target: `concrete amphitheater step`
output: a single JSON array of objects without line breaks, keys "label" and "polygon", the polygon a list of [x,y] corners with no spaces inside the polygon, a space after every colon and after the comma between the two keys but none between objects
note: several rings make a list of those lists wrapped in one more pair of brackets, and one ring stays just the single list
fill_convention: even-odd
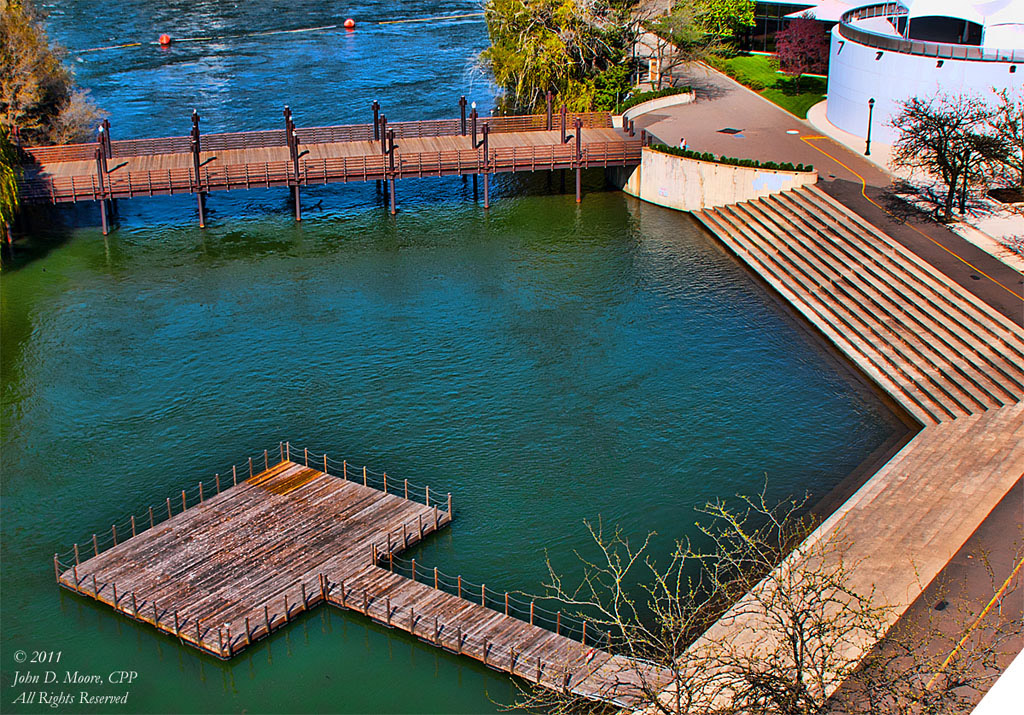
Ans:
[{"label": "concrete amphitheater step", "polygon": [[908,288],[930,303],[934,303],[954,319],[953,323],[968,334],[977,336],[988,349],[1010,356],[1018,388],[1024,380],[1024,329],[981,303],[972,295],[879,231],[814,187],[807,187],[806,191],[792,192],[795,198],[812,206],[819,215],[833,215],[841,231],[850,238],[850,245],[875,259],[880,268],[908,280]]},{"label": "concrete amphitheater step", "polygon": [[869,343],[860,337],[855,326],[846,321],[845,315],[837,315],[799,281],[795,280],[780,264],[774,256],[768,256],[753,242],[750,229],[728,217],[719,210],[711,209],[694,214],[738,256],[745,261],[832,341],[874,380],[902,404],[907,411],[923,424],[932,424],[950,416],[947,411],[903,377],[891,374],[890,362]]},{"label": "concrete amphitheater step", "polygon": [[872,312],[897,344],[902,343],[912,352],[912,358],[937,370],[945,389],[968,411],[1000,406],[1013,401],[975,365],[958,353],[944,345],[940,338],[942,331],[935,320],[916,314],[912,302],[903,299],[897,288],[874,280],[867,265],[851,263],[842,238],[820,224],[814,216],[788,201],[786,195],[761,199],[765,214],[772,217],[781,231],[790,226],[800,232],[793,244],[808,260],[813,262],[834,281],[841,281],[855,294],[854,298]]},{"label": "concrete amphitheater step", "polygon": [[721,208],[719,214],[731,219],[734,226],[741,231],[746,229],[750,237],[779,267],[796,281],[805,294],[814,294],[825,303],[828,311],[842,319],[846,327],[854,331],[863,344],[869,346],[882,357],[879,367],[897,383],[906,386],[912,385],[930,401],[946,417],[955,417],[961,414],[968,414],[969,410],[955,401],[937,378],[908,358],[898,345],[887,339],[874,317],[852,297],[816,272],[800,254],[800,247],[787,242],[778,235],[790,229],[776,226],[764,213],[764,206],[757,201]]},{"label": "concrete amphitheater step", "polygon": [[830,261],[830,254],[814,245],[816,236],[807,226],[803,217],[790,215],[772,201],[763,199],[755,204],[742,206],[754,221],[758,221],[766,230],[768,238],[779,250],[787,253],[791,260],[799,260],[804,270],[834,296],[838,304],[850,306],[869,325],[876,340],[885,344],[894,364],[911,376],[917,371],[928,383],[917,382],[952,408],[958,408],[965,414],[997,404],[962,386],[952,367],[932,350],[912,331],[898,329],[900,318],[887,309],[883,302],[864,289],[856,278],[858,267]]},{"label": "concrete amphitheater step", "polygon": [[[854,234],[861,237],[865,246],[872,249],[886,262],[900,266],[907,274],[914,276],[924,284],[929,285],[934,293],[965,320],[969,320],[989,343],[996,342],[1004,353],[1012,355],[1017,366],[1024,365],[1024,328],[985,305],[981,300],[944,276],[916,255],[891,239],[878,229],[814,186],[808,186],[798,193],[812,201],[822,210],[840,216]],[[1024,377],[1024,368],[1019,368],[1020,374]]]},{"label": "concrete amphitheater step", "polygon": [[955,389],[946,384],[933,366],[924,361],[919,361],[895,339],[859,297],[846,289],[841,275],[831,274],[820,266],[795,237],[798,232],[795,227],[784,221],[776,221],[770,210],[758,201],[722,209],[735,215],[737,221],[743,222],[755,233],[759,235],[765,248],[783,259],[780,264],[807,288],[816,292],[825,299],[832,311],[846,316],[848,324],[856,326],[860,337],[886,358],[885,371],[899,381],[912,382],[946,412],[948,417],[970,414],[971,410]]},{"label": "concrete amphitheater step", "polygon": [[[993,347],[981,336],[960,323],[961,315],[936,295],[932,287],[921,283],[898,264],[890,264],[888,260],[879,260],[876,252],[860,245],[857,239],[834,244],[851,262],[860,262],[864,269],[864,276],[878,287],[890,284],[899,295],[901,307],[915,320],[929,324],[931,334],[949,350],[973,364],[977,372],[984,375],[999,390],[992,395],[1004,403],[1006,398],[1013,402],[1019,401],[1024,394],[1024,367],[1012,356],[1008,356]],[[821,224],[844,237],[850,237],[852,233],[844,216],[836,214],[830,207],[815,203],[808,192],[789,192],[778,197],[782,202],[802,207]],[[932,319],[932,315],[941,316],[941,320]]]}]

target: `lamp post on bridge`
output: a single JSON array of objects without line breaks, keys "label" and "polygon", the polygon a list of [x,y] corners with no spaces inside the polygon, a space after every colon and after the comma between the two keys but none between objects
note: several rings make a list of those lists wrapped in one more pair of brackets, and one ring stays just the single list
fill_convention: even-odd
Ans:
[{"label": "lamp post on bridge", "polygon": [[465,96],[461,96],[458,103],[460,108],[460,114],[461,120],[460,127],[462,136],[466,136],[467,131],[466,112],[467,101]]},{"label": "lamp post on bridge", "polygon": [[869,111],[869,115],[866,140],[865,156],[870,156],[871,133],[873,118],[873,111],[876,101],[873,97],[868,100]]}]

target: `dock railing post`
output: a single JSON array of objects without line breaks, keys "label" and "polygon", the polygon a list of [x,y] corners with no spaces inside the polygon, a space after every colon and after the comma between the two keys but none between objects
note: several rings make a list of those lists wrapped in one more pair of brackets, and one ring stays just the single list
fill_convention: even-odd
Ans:
[{"label": "dock railing post", "polygon": [[[75,564],[78,565],[80,564],[79,552],[79,548],[77,543],[75,543],[74,546]],[[150,507],[150,512],[152,516],[152,510]]]},{"label": "dock railing post", "polygon": [[290,442],[286,441],[284,444],[285,452],[285,459],[290,462]]},{"label": "dock railing post", "polygon": [[563,103],[560,110],[561,124],[561,143],[564,145],[566,142],[566,132],[567,128],[566,123],[566,114],[567,108]]},{"label": "dock railing post", "polygon": [[550,132],[553,128],[553,121],[552,106],[553,94],[549,89],[546,94],[546,129]]},{"label": "dock railing post", "polygon": [[483,167],[484,206],[485,209],[489,208],[489,144],[488,140],[489,132],[489,126],[488,122],[484,122],[482,128]]},{"label": "dock railing post", "polygon": [[304,466],[308,468],[308,448],[304,448]]},{"label": "dock railing post", "polygon": [[324,468],[324,473],[327,474],[328,472],[328,458],[326,452],[325,452],[323,456]]},{"label": "dock railing post", "polygon": [[367,469],[365,465],[364,464],[363,471],[363,480],[364,486],[367,486],[368,482],[367,477]]},{"label": "dock railing post", "polygon": [[534,625],[534,616],[535,602],[531,600],[530,607],[530,625]]},{"label": "dock railing post", "polygon": [[58,558],[58,554],[54,552],[53,560],[55,576],[56,583],[60,583],[59,564]]},{"label": "dock railing post", "polygon": [[347,460],[343,460],[343,480],[347,482]]},{"label": "dock railing post", "polygon": [[576,157],[576,202],[580,203],[582,199],[581,186],[582,160],[582,119],[578,116],[575,121]]},{"label": "dock railing post", "polygon": [[253,476],[253,473],[252,458],[250,457],[248,458],[249,474],[250,478],[254,477]]},{"label": "dock railing post", "polygon": [[460,108],[460,128],[462,136],[466,136],[467,132],[466,109],[467,101],[465,96],[461,96],[458,103]]},{"label": "dock railing post", "polygon": [[389,179],[390,185],[389,189],[390,213],[395,216],[397,210],[395,186],[396,179],[395,174],[395,133],[393,129],[389,129],[387,137],[388,141],[389,169],[390,176]]},{"label": "dock railing post", "polygon": [[199,125],[200,117],[197,111],[193,108],[192,115],[192,125],[190,146],[193,160],[193,170],[195,174],[195,186],[197,198],[200,228],[205,228],[205,207],[204,194],[202,188],[200,166],[201,139]]},{"label": "dock railing post", "polygon": [[406,477],[403,481],[404,487],[404,497],[407,501],[408,499],[408,480]]},{"label": "dock railing post", "polygon": [[373,118],[374,140],[379,140],[380,136],[379,117],[380,104],[377,100],[373,100],[371,106],[373,114]]},{"label": "dock railing post", "polygon": [[295,221],[302,221],[300,193],[300,180],[301,182],[299,163],[299,137],[293,127],[292,138],[292,146],[293,178],[293,192],[295,207]]},{"label": "dock railing post", "polygon": [[107,212],[107,207],[104,176],[104,172],[105,154],[103,148],[97,147],[95,154],[96,162],[96,167],[99,195],[99,199],[102,231],[103,235],[108,235],[109,231]]},{"label": "dock railing post", "polygon": [[452,506],[452,496],[450,492],[447,495],[447,509],[449,520],[451,521],[453,515]]},{"label": "dock railing post", "polygon": [[[93,545],[94,549],[94,556],[98,555],[98,542],[97,537],[95,533],[93,533],[92,538]],[[168,500],[168,505],[169,503],[169,498]]]}]

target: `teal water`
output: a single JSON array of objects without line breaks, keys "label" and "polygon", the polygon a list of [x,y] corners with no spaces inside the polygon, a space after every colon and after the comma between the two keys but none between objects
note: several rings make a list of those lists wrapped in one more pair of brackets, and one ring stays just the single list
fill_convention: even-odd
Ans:
[{"label": "teal water", "polygon": [[[547,551],[556,567],[573,572],[572,549],[588,547],[584,518],[620,525],[634,539],[656,529],[655,554],[692,529],[695,505],[766,486],[770,497],[825,493],[902,426],[867,388],[689,218],[600,188],[597,174],[580,206],[544,178],[500,181],[494,206],[485,212],[460,180],[400,182],[401,213],[390,218],[371,187],[332,187],[310,195],[323,206],[295,225],[282,191],[211,196],[211,228],[198,230],[189,196],[122,202],[120,228],[104,239],[88,206],[36,225],[35,250],[4,271],[0,285],[2,592],[0,672],[4,712],[46,712],[51,707],[13,704],[16,651],[61,651],[60,671],[138,671],[126,708],[64,706],[64,712],[493,712],[516,697],[507,677],[346,613],[320,608],[228,664],[217,661],[54,586],[51,555],[254,451],[286,440],[454,493],[456,522],[414,551],[418,560],[502,590],[539,591]],[[228,89],[197,92],[205,113],[231,128],[272,104],[259,94],[295,69],[287,46],[225,45],[129,57],[122,77],[89,58],[78,75],[112,111],[121,136],[169,133],[175,114],[150,112],[168,89],[187,87],[198,63],[218,68]],[[339,38],[365,55],[407,52],[431,60],[435,79],[457,97],[482,29],[458,23],[404,40]],[[139,5],[167,18],[187,4],[134,2],[117,23],[86,23],[92,2],[52,16],[55,34],[71,47],[90,46],[145,30]],[[226,28],[324,24],[319,5],[294,2],[276,18],[262,17],[259,3],[232,10],[199,3]],[[436,117],[452,114],[430,95],[410,97],[397,69],[379,86],[369,79],[352,87],[351,113],[378,92],[424,103]],[[303,80],[321,124],[350,110],[331,113],[330,75],[313,72]],[[418,3],[409,12],[456,12],[469,3]],[[105,684],[93,693],[121,694],[126,688]],[[323,38],[295,51],[324,49]],[[175,106],[186,118],[191,96]]]}]

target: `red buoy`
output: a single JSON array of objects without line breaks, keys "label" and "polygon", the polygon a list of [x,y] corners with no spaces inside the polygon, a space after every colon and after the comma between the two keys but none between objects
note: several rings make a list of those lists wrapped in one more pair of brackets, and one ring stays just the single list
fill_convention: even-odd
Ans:
[{"label": "red buoy", "polygon": [[344,21],[344,27],[347,29],[354,29],[356,24],[354,20],[355,19],[349,18]]},{"label": "red buoy", "polygon": [[170,45],[172,41],[170,36],[167,34],[161,34],[159,37],[159,44],[162,46],[166,46]]}]

